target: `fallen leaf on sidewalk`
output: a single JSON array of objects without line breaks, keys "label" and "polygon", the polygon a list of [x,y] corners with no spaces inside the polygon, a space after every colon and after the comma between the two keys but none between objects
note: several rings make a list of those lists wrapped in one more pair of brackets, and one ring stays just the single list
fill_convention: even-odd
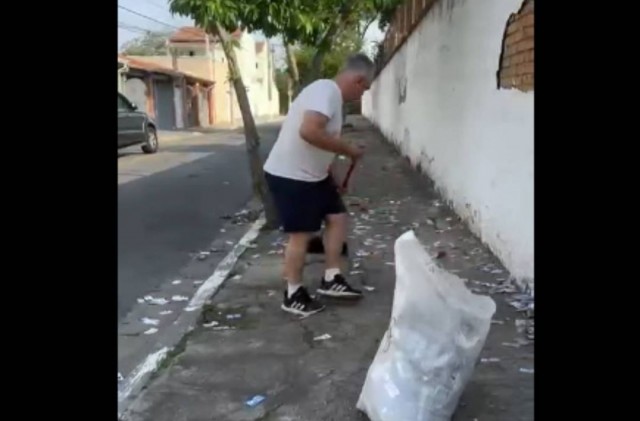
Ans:
[{"label": "fallen leaf on sidewalk", "polygon": [[318,336],[312,339],[315,341],[319,341],[331,339],[331,335],[329,334],[325,334]]}]

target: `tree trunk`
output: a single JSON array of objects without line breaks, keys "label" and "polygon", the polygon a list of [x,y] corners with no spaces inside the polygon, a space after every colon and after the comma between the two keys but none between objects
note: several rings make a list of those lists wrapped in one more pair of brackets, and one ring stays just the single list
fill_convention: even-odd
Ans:
[{"label": "tree trunk", "polygon": [[327,51],[324,50],[324,48],[318,48],[312,59],[308,78],[305,84],[308,84],[320,78],[321,74],[323,61]]},{"label": "tree trunk", "polygon": [[342,8],[337,19],[333,22],[316,47],[317,47],[316,52],[313,56],[308,77],[304,84],[306,85],[321,77],[322,64],[327,53],[330,50],[338,32],[345,22],[348,20],[352,10],[351,2],[347,2]]},{"label": "tree trunk", "polygon": [[299,70],[297,66],[297,62],[295,57],[295,53],[292,47],[289,43],[285,43],[285,47],[287,63],[287,70],[291,80],[292,84],[292,92],[299,92],[300,82]]},{"label": "tree trunk", "polygon": [[231,44],[230,40],[225,31],[216,24],[212,24],[208,31],[220,39],[223,50],[227,59],[230,76],[235,91],[242,117],[244,130],[246,150],[248,156],[251,174],[253,192],[261,201],[264,209],[266,221],[265,229],[274,229],[278,227],[278,221],[276,211],[268,190],[264,176],[262,159],[261,161],[259,151],[260,145],[258,131],[251,111],[250,104],[245,86],[243,82],[234,48]]}]

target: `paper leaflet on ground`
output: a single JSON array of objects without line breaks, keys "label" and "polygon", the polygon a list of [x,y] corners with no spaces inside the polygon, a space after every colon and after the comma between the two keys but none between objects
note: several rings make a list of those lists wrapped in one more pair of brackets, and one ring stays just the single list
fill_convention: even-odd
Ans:
[{"label": "paper leaflet on ground", "polygon": [[370,367],[356,407],[368,414],[371,421],[449,421],[454,413],[461,395],[472,374],[488,334],[496,307],[495,302],[489,297],[476,295],[467,289],[463,280],[437,266],[416,238],[412,230],[397,239],[395,244],[396,282],[390,325],[381,342],[375,358]]}]

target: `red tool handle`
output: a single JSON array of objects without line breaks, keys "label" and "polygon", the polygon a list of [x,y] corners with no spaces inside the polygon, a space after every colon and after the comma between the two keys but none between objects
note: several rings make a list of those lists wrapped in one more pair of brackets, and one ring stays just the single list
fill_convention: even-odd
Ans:
[{"label": "red tool handle", "polygon": [[352,161],[344,180],[343,179],[342,188],[345,189],[346,189],[348,185],[349,180],[355,167],[356,161]]}]

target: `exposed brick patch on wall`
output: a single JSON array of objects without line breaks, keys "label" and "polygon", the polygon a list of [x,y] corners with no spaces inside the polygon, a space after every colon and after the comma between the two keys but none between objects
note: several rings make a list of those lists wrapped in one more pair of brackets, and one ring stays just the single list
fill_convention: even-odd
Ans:
[{"label": "exposed brick patch on wall", "polygon": [[525,92],[534,90],[534,0],[524,0],[522,6],[518,12],[511,15],[508,19],[504,34],[498,72],[497,73],[497,81],[499,89],[518,89]]}]

